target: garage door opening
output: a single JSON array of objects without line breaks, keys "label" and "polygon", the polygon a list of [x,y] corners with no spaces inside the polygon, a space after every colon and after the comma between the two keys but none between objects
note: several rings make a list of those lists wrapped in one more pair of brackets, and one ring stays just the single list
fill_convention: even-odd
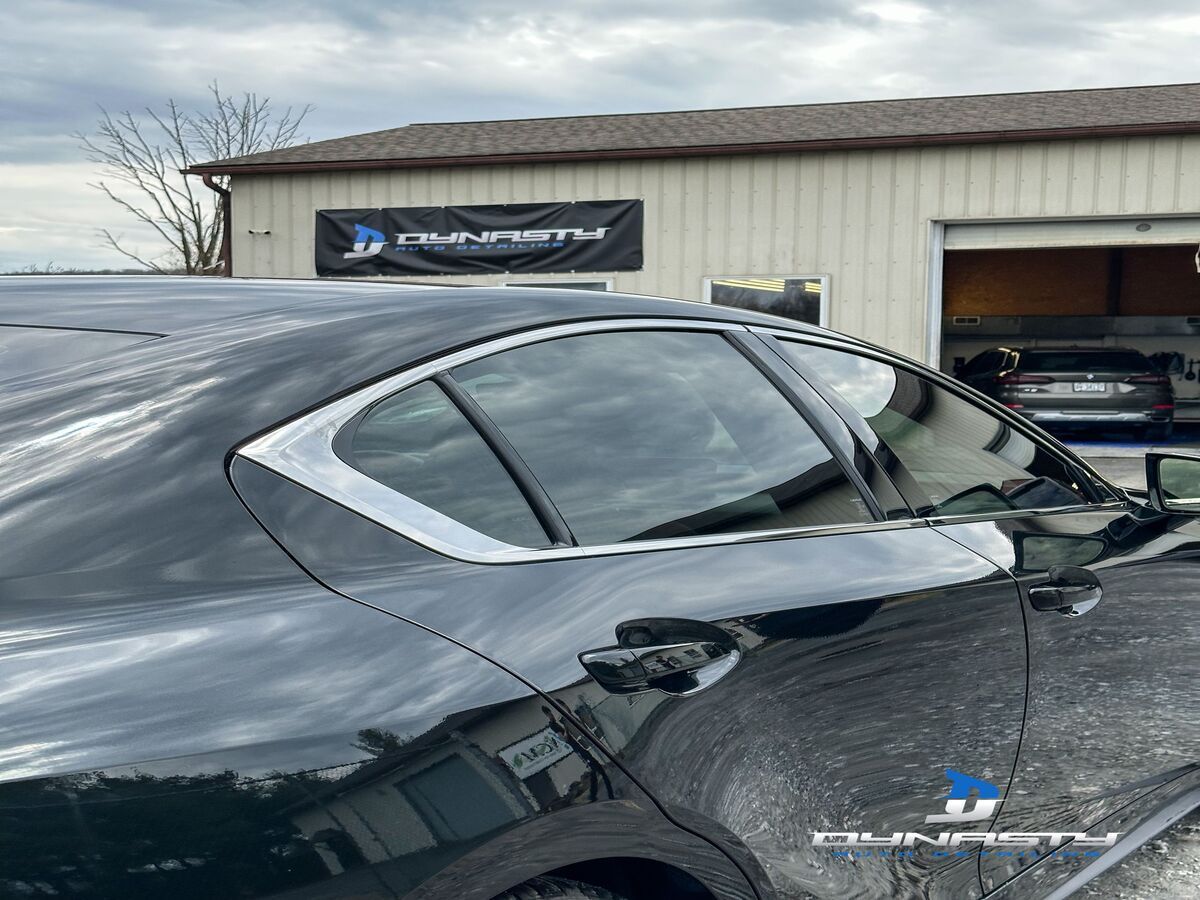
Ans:
[{"label": "garage door opening", "polygon": [[[1009,226],[947,226],[942,275],[941,368],[948,373],[960,371],[983,352],[997,348],[1131,348],[1150,358],[1171,383],[1175,399],[1174,420],[1200,431],[1200,276],[1197,272],[1197,244],[1200,240],[1200,220],[1174,219],[1157,222],[1020,223]],[[1096,424],[1092,431],[1108,431],[1113,439],[1138,438],[1140,428],[1119,428],[1111,422]],[[1115,382],[1107,389],[1115,394],[1133,389]],[[1046,389],[1068,391],[1067,386]]]}]

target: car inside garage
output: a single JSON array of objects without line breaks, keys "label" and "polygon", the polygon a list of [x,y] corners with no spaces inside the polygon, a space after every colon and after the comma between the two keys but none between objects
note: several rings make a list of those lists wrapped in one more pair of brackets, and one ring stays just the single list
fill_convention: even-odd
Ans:
[{"label": "car inside garage", "polygon": [[[1070,391],[1133,392],[1139,381],[1150,382],[1155,371],[1169,380],[1174,396],[1175,442],[1200,440],[1200,278],[1197,245],[1200,241],[1200,218],[1164,217],[1143,219],[1081,220],[946,224],[944,234],[940,367],[968,379],[981,353],[999,348],[1024,350],[1031,365],[1036,350],[1044,366],[1049,348],[1133,349],[1149,360],[1153,368],[1132,366],[1127,377],[1112,376],[1109,386],[1085,382],[1106,378],[1083,371],[1063,375],[1068,384],[1050,384],[1053,374],[1027,376],[1031,384],[1021,389],[1035,395],[1046,390],[1063,391],[1063,405],[1079,407],[1082,394],[1072,397]],[[1060,428],[1053,422],[1047,426],[1076,440],[1137,444],[1150,435],[1163,436],[1164,428],[1129,427],[1117,418],[1092,422],[1070,410]],[[1092,352],[1089,359],[1112,361],[1123,357]]]}]

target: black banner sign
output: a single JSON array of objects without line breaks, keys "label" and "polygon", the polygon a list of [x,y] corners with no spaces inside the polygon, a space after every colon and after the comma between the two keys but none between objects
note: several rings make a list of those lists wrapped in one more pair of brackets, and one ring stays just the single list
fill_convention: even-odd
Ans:
[{"label": "black banner sign", "polygon": [[445,275],[490,273],[593,272],[642,269],[643,263],[643,202],[636,200],[316,211],[315,271],[321,276],[386,275]]}]

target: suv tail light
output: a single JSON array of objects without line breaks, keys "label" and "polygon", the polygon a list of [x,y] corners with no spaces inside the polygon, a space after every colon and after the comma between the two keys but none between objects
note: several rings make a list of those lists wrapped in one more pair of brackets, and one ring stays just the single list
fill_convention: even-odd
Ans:
[{"label": "suv tail light", "polygon": [[1145,375],[1137,375],[1131,376],[1125,379],[1126,383],[1139,384],[1146,384],[1169,385],[1171,382],[1168,376],[1161,374],[1147,374]]},{"label": "suv tail light", "polygon": [[1046,376],[1014,373],[1010,373],[998,376],[994,379],[997,384],[1006,385],[1037,384],[1045,384],[1052,383],[1054,379]]}]

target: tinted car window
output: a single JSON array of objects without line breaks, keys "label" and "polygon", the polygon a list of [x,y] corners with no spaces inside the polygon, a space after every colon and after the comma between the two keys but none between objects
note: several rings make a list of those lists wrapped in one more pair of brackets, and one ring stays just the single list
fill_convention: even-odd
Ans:
[{"label": "tinted car window", "polygon": [[1155,365],[1146,357],[1139,353],[1130,351],[1026,351],[1021,354],[1018,364],[1019,370],[1033,372],[1059,372],[1118,371],[1157,371]]},{"label": "tinted car window", "polygon": [[1087,497],[1073,469],[987,410],[910,371],[855,354],[782,340],[780,349],[802,369],[815,376],[863,416],[904,465],[926,496],[913,502],[921,515],[956,515],[996,513],[1024,509],[1061,507],[1087,503]]},{"label": "tinted car window", "polygon": [[12,326],[0,326],[0,379],[28,374],[35,371],[56,368],[89,359],[97,358],[131,345],[153,339],[150,335],[142,334]]},{"label": "tinted car window", "polygon": [[510,544],[525,547],[547,546],[548,538],[517,486],[470,423],[438,387],[426,381],[391,396],[372,407],[358,421],[349,424],[334,446],[345,462],[375,480],[482,533]]},{"label": "tinted car window", "polygon": [[864,503],[824,444],[783,396],[727,341],[717,334],[682,332],[617,332],[575,336],[521,347],[458,367],[452,373],[521,454],[582,545],[604,544],[643,539],[861,522],[870,519]]}]

